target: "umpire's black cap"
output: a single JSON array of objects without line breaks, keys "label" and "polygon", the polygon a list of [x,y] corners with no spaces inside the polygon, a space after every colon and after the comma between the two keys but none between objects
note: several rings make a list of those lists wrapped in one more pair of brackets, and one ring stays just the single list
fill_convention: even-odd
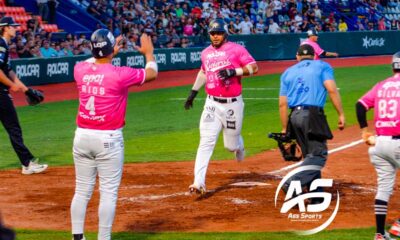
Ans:
[{"label": "umpire's black cap", "polygon": [[312,46],[307,44],[303,44],[302,46],[301,44],[297,51],[297,55],[302,56],[314,56],[314,50]]},{"label": "umpire's black cap", "polygon": [[16,23],[12,17],[4,17],[0,19],[0,27],[7,26],[20,26],[20,24]]}]

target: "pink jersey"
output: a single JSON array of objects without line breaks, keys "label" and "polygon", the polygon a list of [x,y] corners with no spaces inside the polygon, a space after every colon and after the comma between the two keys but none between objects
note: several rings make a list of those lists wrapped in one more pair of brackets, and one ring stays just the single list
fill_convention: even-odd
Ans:
[{"label": "pink jersey", "polygon": [[241,81],[241,77],[239,76],[232,77],[224,81],[218,78],[217,74],[220,69],[234,69],[239,67],[243,67],[256,61],[254,59],[244,47],[238,44],[230,42],[226,42],[221,47],[217,49],[212,46],[208,47],[202,51],[201,56],[202,64],[201,68],[205,73],[207,78],[205,87],[206,93],[213,96],[226,97],[235,97],[241,95],[242,90]]},{"label": "pink jersey", "polygon": [[378,83],[358,101],[368,109],[371,108],[375,108],[374,115],[374,121],[377,135],[390,136],[396,136],[400,135],[400,75],[399,73],[385,80]]},{"label": "pink jersey", "polygon": [[128,88],[133,85],[139,85],[144,83],[145,79],[145,69],[136,69],[128,67],[117,67],[110,64],[98,64],[86,62],[80,62],[75,65],[74,70],[74,77],[78,88],[80,101],[77,118],[77,123],[78,127],[83,128],[101,130],[113,130],[121,128],[125,125],[125,117],[128,93]]},{"label": "pink jersey", "polygon": [[319,56],[325,51],[320,47],[318,43],[310,40],[311,39],[308,39],[304,41],[299,45],[303,45],[306,44],[312,46],[312,49],[313,47],[315,53],[314,56],[314,60],[319,60],[320,58]]}]

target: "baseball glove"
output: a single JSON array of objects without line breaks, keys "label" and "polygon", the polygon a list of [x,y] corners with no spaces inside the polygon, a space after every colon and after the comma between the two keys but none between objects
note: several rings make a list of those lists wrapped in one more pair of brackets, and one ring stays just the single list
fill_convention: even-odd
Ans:
[{"label": "baseball glove", "polygon": [[279,149],[281,153],[284,160],[287,161],[300,161],[302,158],[302,154],[300,146],[297,144],[296,140],[291,138],[288,134],[278,133],[269,133],[268,137],[273,139],[277,141]]},{"label": "baseball glove", "polygon": [[36,105],[40,103],[44,100],[44,96],[42,91],[33,89],[31,88],[27,88],[29,89],[25,92],[26,98],[26,100],[30,106],[32,106]]}]

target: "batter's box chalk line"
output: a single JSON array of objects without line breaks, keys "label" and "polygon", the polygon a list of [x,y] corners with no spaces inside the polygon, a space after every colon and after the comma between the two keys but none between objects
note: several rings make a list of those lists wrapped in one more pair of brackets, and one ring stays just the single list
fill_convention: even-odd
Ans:
[{"label": "batter's box chalk line", "polygon": [[[364,142],[362,139],[361,139],[349,143],[339,147],[332,149],[328,151],[328,154],[332,154],[336,152],[341,151],[346,149],[357,145]],[[273,175],[279,174],[280,173],[297,167],[301,165],[302,163],[302,161],[296,163],[282,168],[274,171],[268,172],[268,174]]]}]

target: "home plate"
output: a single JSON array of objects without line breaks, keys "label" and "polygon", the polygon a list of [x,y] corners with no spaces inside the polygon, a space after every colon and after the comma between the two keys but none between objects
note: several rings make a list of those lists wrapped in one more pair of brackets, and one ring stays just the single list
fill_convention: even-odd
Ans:
[{"label": "home plate", "polygon": [[272,184],[260,182],[237,182],[235,183],[229,184],[232,186],[239,186],[243,187],[254,186],[267,186]]}]

